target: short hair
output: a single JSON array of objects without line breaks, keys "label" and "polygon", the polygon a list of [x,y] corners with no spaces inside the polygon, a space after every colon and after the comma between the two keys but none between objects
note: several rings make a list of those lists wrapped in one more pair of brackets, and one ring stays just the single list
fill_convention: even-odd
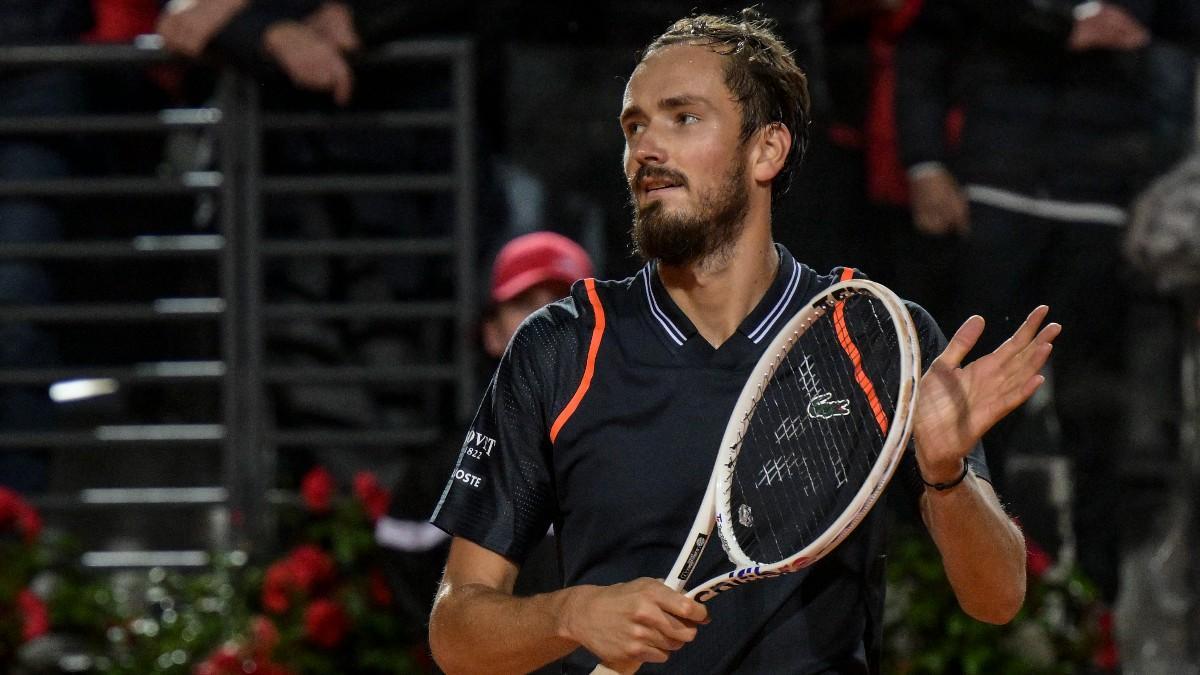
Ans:
[{"label": "short hair", "polygon": [[724,68],[725,84],[741,107],[742,113],[741,141],[745,142],[758,130],[772,123],[784,123],[792,137],[792,144],[783,167],[772,183],[774,200],[786,192],[805,153],[809,140],[810,100],[806,77],[783,42],[774,32],[775,22],[760,15],[754,8],[746,8],[736,17],[697,15],[678,20],[643,50],[640,61],[664,47],[680,44],[694,44],[711,48],[717,53],[727,57]]}]

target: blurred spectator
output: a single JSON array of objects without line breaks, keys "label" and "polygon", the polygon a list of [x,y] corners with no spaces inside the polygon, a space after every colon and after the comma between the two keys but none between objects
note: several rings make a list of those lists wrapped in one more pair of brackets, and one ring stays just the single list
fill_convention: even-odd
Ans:
[{"label": "blurred spectator", "polygon": [[246,68],[261,68],[265,61],[280,69],[296,87],[310,91],[330,94],[338,105],[348,105],[354,88],[354,78],[349,58],[363,48],[374,46],[388,40],[469,25],[472,12],[469,4],[456,0],[431,4],[386,0],[171,0],[157,26],[169,50],[194,58],[209,50]]},{"label": "blurred spectator", "polygon": [[[198,0],[170,2],[158,26],[168,47],[188,56],[205,55],[248,71],[258,82],[262,109],[268,114],[301,110],[330,112],[329,94],[338,105],[352,104],[357,113],[452,110],[455,102],[451,62],[436,57],[418,62],[381,58],[355,72],[350,69],[358,54],[392,39],[469,31],[473,15],[470,5],[455,1],[435,4],[376,0],[321,1],[305,0]],[[263,164],[266,175],[453,174],[455,129],[354,127],[334,123],[322,130],[263,134]],[[385,189],[271,197],[264,199],[264,235],[269,238],[325,239],[367,237],[398,239],[443,237],[458,214],[453,192]],[[444,298],[454,291],[454,269],[435,257],[410,256],[401,266],[386,258],[331,256],[319,260],[275,259],[265,268],[266,286],[270,302],[385,302]],[[309,319],[271,325],[267,336],[271,363],[389,365],[443,360],[450,347],[446,322],[424,322],[399,331],[382,320],[364,318],[341,322]],[[277,422],[282,426],[335,426],[345,428],[406,428],[415,423],[436,426],[438,399],[451,385],[352,382],[341,384],[302,382],[271,388]],[[302,468],[305,454],[315,454],[336,473],[372,468],[386,481],[396,477],[388,462],[369,449],[314,446],[289,453],[281,467],[284,485],[295,461]],[[493,196],[485,192],[477,199],[482,209]]]},{"label": "blurred spectator", "polygon": [[[88,0],[6,0],[0,4],[0,46],[64,43],[74,42],[91,26],[92,18]],[[0,115],[29,117],[76,113],[83,109],[84,89],[79,73],[57,68],[22,70],[4,68],[0,70]],[[62,143],[40,137],[0,136],[0,180],[60,179],[71,173],[68,152]],[[28,197],[0,197],[0,241],[8,243],[50,242],[62,238],[62,213],[50,199]],[[4,321],[0,323],[0,367],[18,369],[50,366],[58,361],[58,352],[52,335],[40,327],[27,323]],[[0,431],[21,431],[46,428],[51,425],[52,406],[44,387],[14,386],[0,386]],[[47,271],[38,260],[0,260],[0,304],[32,305],[50,303],[54,293]],[[24,492],[44,491],[48,480],[48,461],[43,452],[0,449],[0,483]]]},{"label": "blurred spectator", "polygon": [[587,253],[578,244],[566,237],[552,232],[534,232],[513,239],[500,250],[493,264],[489,299],[482,326],[482,341],[485,354],[489,357],[487,373],[491,373],[519,324],[530,314],[550,302],[566,296],[571,282],[594,275],[593,265]]},{"label": "blurred spectator", "polygon": [[[1074,531],[1081,564],[1111,603],[1117,591],[1118,549],[1116,466],[1123,444],[1121,395],[1126,308],[1119,243],[1129,200],[1158,168],[1153,153],[1153,79],[1145,48],[1161,36],[1194,41],[1200,4],[1189,0],[1124,0],[1109,2],[1014,0],[926,0],[898,52],[897,113],[903,159],[908,170],[916,228],[931,235],[957,235],[963,238],[958,285],[960,317],[972,312],[995,318],[976,349],[985,354],[1021,319],[1019,310],[1034,300],[1047,303],[1065,330],[1052,361],[1055,403],[1064,449],[1075,465]],[[986,441],[996,480],[1003,481],[1005,455],[1011,451],[1013,424],[998,425]],[[953,151],[946,144],[945,119],[952,104],[963,105],[965,120],[960,147]]]},{"label": "blurred spectator", "polygon": [[913,229],[905,167],[900,162],[894,106],[895,86],[895,49],[901,35],[918,13],[922,0],[822,0],[800,4],[795,16],[792,43],[801,46],[796,60],[804,66],[815,101],[812,138],[806,161],[790,195],[785,195],[776,223],[779,240],[804,250],[817,267],[833,267],[854,259],[873,278],[922,304],[940,322],[949,324],[951,307],[944,292],[955,255],[955,241],[927,235]]},{"label": "blurred spectator", "polygon": [[[493,264],[487,301],[481,324],[481,347],[488,358],[486,369],[491,374],[516,329],[527,316],[552,301],[565,297],[573,281],[595,275],[591,259],[582,247],[567,237],[551,232],[539,231],[516,237],[500,250]],[[449,537],[428,522],[458,453],[456,446],[448,451],[435,451],[430,457],[412,458],[394,494],[402,497],[392,501],[390,513],[377,522],[376,539],[380,545],[391,550],[390,577],[414,627],[425,625],[448,549]],[[560,587],[556,544],[552,533],[537,547],[523,566],[516,587],[516,593],[528,595]]]}]

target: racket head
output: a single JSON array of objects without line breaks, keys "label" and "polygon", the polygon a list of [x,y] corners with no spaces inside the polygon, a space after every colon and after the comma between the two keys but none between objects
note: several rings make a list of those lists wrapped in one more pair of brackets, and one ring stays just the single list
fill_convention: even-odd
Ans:
[{"label": "racket head", "polygon": [[[869,512],[894,474],[911,434],[920,370],[919,344],[913,320],[900,299],[882,285],[865,280],[849,280],[832,285],[809,301],[780,331],[760,359],[742,391],[723,438],[711,486],[718,537],[737,570],[728,576],[740,582],[796,570],[815,562],[839,544]],[[693,595],[711,586],[716,579],[692,590]]]}]

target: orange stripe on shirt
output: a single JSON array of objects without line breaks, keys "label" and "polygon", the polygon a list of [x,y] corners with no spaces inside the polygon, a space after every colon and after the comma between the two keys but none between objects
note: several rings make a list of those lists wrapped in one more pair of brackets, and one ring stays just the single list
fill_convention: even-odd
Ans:
[{"label": "orange stripe on shirt", "polygon": [[595,289],[595,280],[590,278],[584,280],[589,300],[595,316],[595,322],[590,343],[584,372],[576,391],[566,406],[560,413],[553,424],[550,431],[550,439],[552,443],[556,441],[557,436],[561,429],[577,409],[586,394],[591,382],[594,372],[596,359],[605,327],[605,314]]},{"label": "orange stripe on shirt", "polygon": [[[834,314],[835,331],[842,348],[854,365],[856,381],[866,397],[882,434],[886,436],[889,428],[889,420],[877,396],[872,382],[863,370],[861,354],[854,343],[846,326],[844,315],[844,302],[839,302],[835,305]],[[854,278],[854,269],[844,268],[839,281],[846,281]]]}]

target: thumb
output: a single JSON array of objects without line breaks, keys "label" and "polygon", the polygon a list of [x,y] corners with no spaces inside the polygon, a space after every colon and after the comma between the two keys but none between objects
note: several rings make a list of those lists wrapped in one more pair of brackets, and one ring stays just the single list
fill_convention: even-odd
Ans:
[{"label": "thumb", "polygon": [[982,334],[985,324],[984,319],[978,315],[973,315],[964,322],[956,332],[945,349],[934,362],[955,368],[959,367],[963,359],[975,345]]}]

